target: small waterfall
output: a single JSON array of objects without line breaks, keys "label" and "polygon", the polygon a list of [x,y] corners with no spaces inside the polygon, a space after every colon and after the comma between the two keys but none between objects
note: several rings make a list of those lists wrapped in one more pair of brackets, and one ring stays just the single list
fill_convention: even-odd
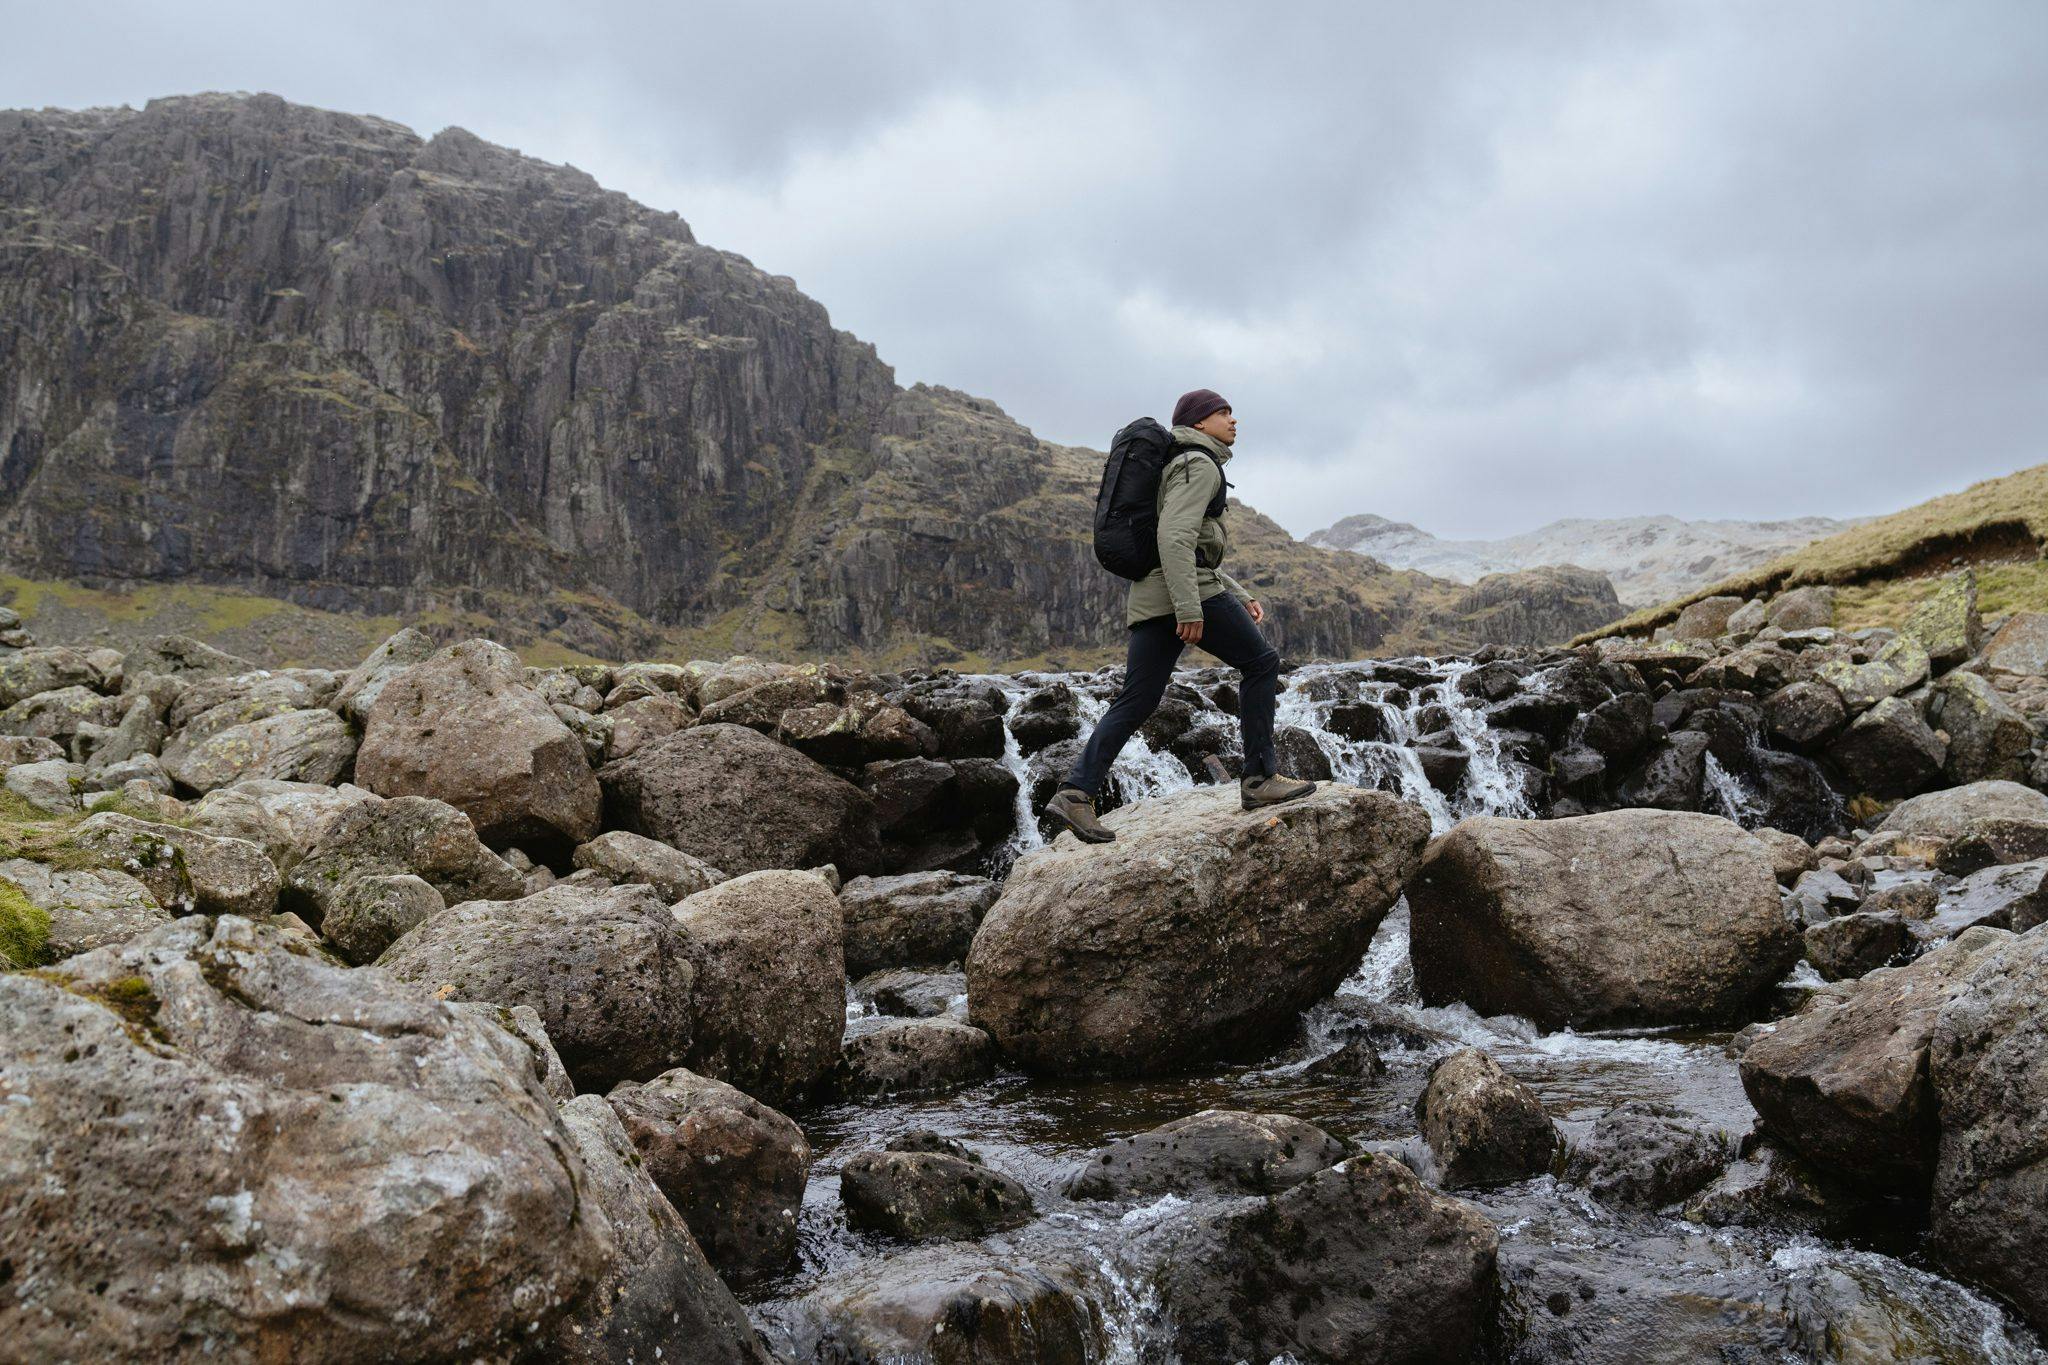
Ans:
[{"label": "small waterfall", "polygon": [[1014,827],[1009,838],[990,860],[997,869],[1004,873],[1020,856],[1045,844],[1030,802],[1031,786],[1027,763],[1009,721],[1029,689],[1027,685],[1009,674],[975,675],[977,681],[987,681],[998,687],[1005,695],[1005,712],[1003,730],[1004,748],[1000,763],[1018,781],[1014,802]]},{"label": "small waterfall", "polygon": [[1727,770],[1711,751],[1704,755],[1703,789],[1715,812],[1750,829],[1764,822],[1768,812],[1764,804],[1737,775]]},{"label": "small waterfall", "polygon": [[[1129,803],[1138,800],[1192,789],[1195,784],[1185,765],[1170,752],[1154,751],[1142,733],[1135,733],[1127,742],[1111,769],[1110,780],[1122,802]],[[1082,736],[1089,734],[1108,709],[1112,698],[1097,696],[1076,687]]]}]

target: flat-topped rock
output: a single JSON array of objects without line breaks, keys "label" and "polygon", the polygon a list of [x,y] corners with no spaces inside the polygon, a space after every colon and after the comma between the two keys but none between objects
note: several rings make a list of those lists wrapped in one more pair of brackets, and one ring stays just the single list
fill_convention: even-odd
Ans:
[{"label": "flat-topped rock", "polygon": [[1242,811],[1236,787],[1200,789],[1122,807],[1104,819],[1119,837],[1111,843],[1084,846],[1068,833],[1020,860],[975,938],[967,963],[970,1019],[1025,1069],[1054,1074],[1156,1074],[1275,1041],[1293,1026],[1300,1010],[1331,992],[1355,966],[1428,842],[1429,823],[1422,809],[1382,793],[1333,783],[1300,800],[1252,812]]}]

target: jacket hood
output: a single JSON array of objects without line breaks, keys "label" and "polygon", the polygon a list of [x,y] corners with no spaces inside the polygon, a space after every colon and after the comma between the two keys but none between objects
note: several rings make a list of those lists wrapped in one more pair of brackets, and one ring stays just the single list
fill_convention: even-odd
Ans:
[{"label": "jacket hood", "polygon": [[1208,434],[1193,427],[1184,425],[1174,427],[1171,434],[1176,441],[1183,444],[1199,446],[1213,456],[1221,465],[1231,459],[1232,449]]}]

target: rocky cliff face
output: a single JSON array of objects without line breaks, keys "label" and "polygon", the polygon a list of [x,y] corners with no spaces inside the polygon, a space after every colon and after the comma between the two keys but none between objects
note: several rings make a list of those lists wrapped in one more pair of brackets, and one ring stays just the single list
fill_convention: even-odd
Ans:
[{"label": "rocky cliff face", "polygon": [[[0,340],[0,550],[13,572],[107,583],[198,581],[243,587],[309,606],[352,611],[483,614],[522,634],[613,657],[666,642],[778,652],[857,651],[902,662],[1083,657],[1119,644],[1121,585],[1094,565],[1084,534],[1101,456],[1042,443],[990,404],[942,389],[898,389],[889,368],[787,280],[696,241],[682,220],[454,128],[425,140],[394,123],[297,107],[274,97],[202,95],[120,110],[0,112],[0,308],[13,324]],[[1474,642],[1452,586],[1303,547],[1249,509],[1239,509],[1235,568],[1269,592],[1278,640],[1294,654],[1354,654],[1382,646]],[[1551,633],[1561,638],[1619,613],[1591,602]]]},{"label": "rocky cliff face", "polygon": [[1308,543],[1361,552],[1391,565],[1472,584],[1489,575],[1567,564],[1597,571],[1610,578],[1619,597],[1630,603],[1660,602],[1757,565],[1854,524],[1820,517],[1754,522],[1728,520],[1690,521],[1670,516],[1565,519],[1520,535],[1493,540],[1447,541],[1412,525],[1363,513],[1348,517],[1308,536]]}]

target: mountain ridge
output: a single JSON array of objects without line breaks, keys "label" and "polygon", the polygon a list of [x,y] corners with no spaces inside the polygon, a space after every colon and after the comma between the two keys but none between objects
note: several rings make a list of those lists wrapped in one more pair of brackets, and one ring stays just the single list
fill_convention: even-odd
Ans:
[{"label": "mountain ridge", "polygon": [[1462,540],[1441,538],[1410,524],[1369,513],[1346,517],[1305,537],[1307,542],[1367,554],[1383,562],[1462,582],[1474,582],[1489,573],[1517,572],[1553,564],[1570,564],[1608,575],[1622,601],[1637,605],[1660,602],[1706,583],[1759,565],[1779,555],[1850,527],[1857,522],[1818,516],[1756,521],[1733,519],[1683,519],[1668,514],[1617,518],[1562,518],[1516,536]]},{"label": "mountain ridge", "polygon": [[[18,577],[109,586],[200,582],[322,610],[493,621],[508,634],[598,656],[717,649],[904,663],[1105,661],[1120,655],[1122,584],[1096,567],[1086,541],[1101,454],[1042,441],[987,400],[932,385],[899,386],[889,365],[786,278],[698,241],[682,218],[453,127],[426,138],[387,120],[306,108],[267,94],[174,96],[132,109],[0,112],[0,294],[18,325],[0,336],[0,456],[0,557]],[[1610,590],[1588,579],[1536,576],[1517,612],[1462,612],[1463,586],[1307,547],[1241,503],[1232,510],[1237,576],[1268,595],[1274,640],[1294,656],[1350,657],[1374,649],[1475,647],[1506,628],[1560,639],[1621,614]]]}]

